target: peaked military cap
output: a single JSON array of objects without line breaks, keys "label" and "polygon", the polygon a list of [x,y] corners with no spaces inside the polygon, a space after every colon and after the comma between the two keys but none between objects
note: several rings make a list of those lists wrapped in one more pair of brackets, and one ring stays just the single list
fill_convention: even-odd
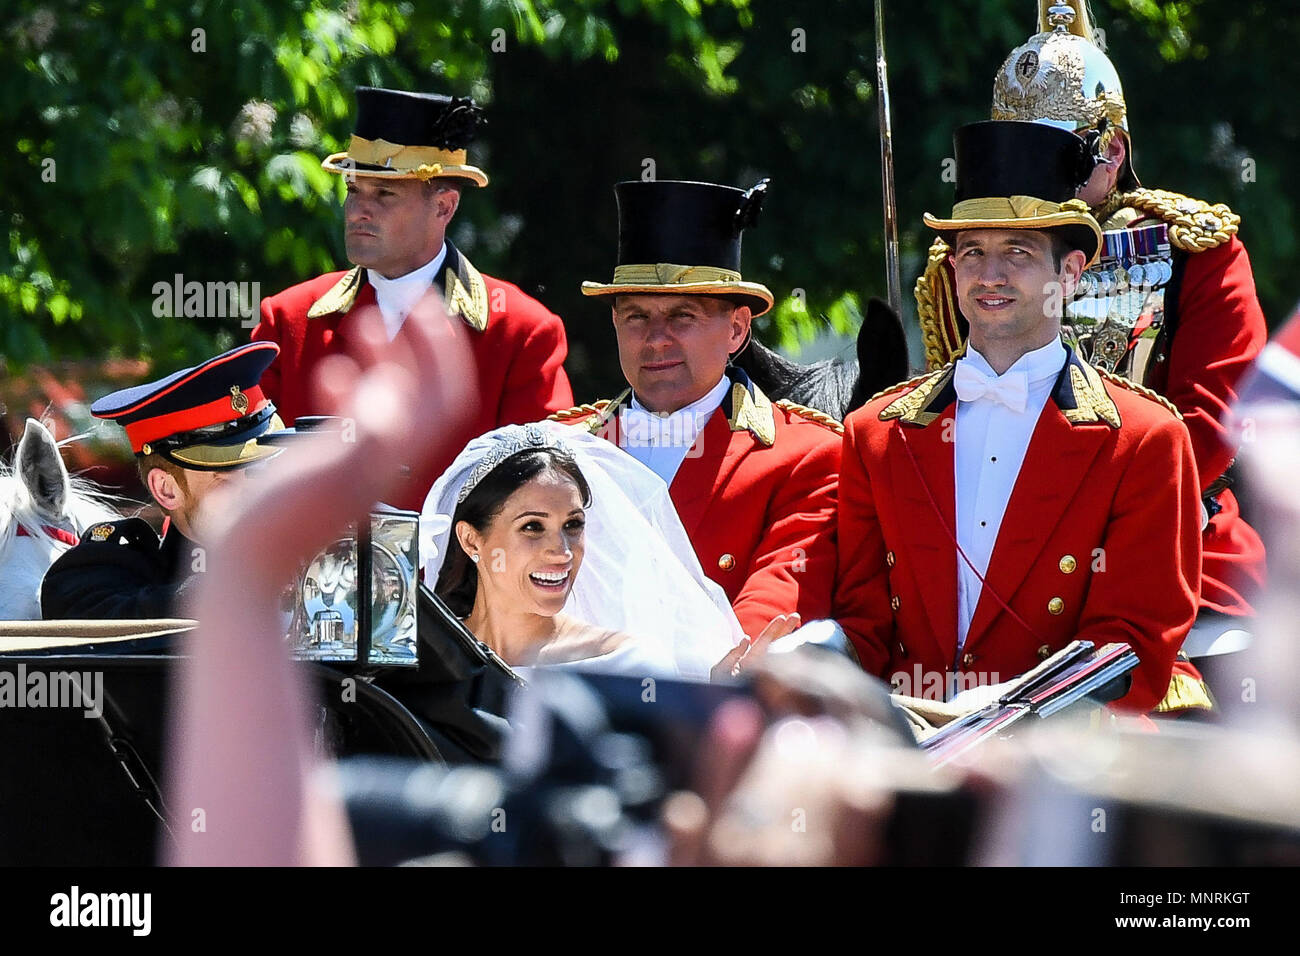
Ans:
[{"label": "peaked military cap", "polygon": [[382,178],[431,180],[437,178],[452,178],[468,181],[479,187],[487,185],[488,179],[484,171],[467,163],[467,149],[484,121],[483,110],[467,98],[359,86],[356,92],[358,117],[347,151],[329,155],[322,163],[322,168],[334,173]]},{"label": "peaked military cap", "polygon": [[258,437],[285,428],[272,402],[263,394],[258,381],[279,352],[279,346],[269,341],[242,345],[194,367],[180,370],[160,380],[114,392],[96,401],[91,408],[92,415],[121,424],[136,455],[159,454],[183,468],[197,470],[218,470],[238,467],[279,454],[280,449],[258,445]]},{"label": "peaked military cap", "polygon": [[771,292],[761,284],[744,281],[740,273],[741,233],[756,223],[769,180],[764,180],[748,190],[708,183],[663,180],[619,182],[615,187],[619,219],[619,252],[612,283],[583,282],[583,295],[660,294],[701,295],[728,298],[750,307],[755,317],[769,311],[774,300]]}]

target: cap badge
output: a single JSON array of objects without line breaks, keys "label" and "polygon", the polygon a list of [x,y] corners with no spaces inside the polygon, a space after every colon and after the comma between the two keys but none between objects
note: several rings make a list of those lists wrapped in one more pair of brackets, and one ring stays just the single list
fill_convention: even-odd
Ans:
[{"label": "cap badge", "polygon": [[100,524],[91,529],[89,536],[92,541],[97,542],[102,542],[108,539],[114,531],[114,526],[111,524]]},{"label": "cap badge", "polygon": [[230,401],[233,409],[241,415],[245,414],[248,410],[249,406],[249,400],[238,385],[235,385],[230,387],[231,396]]}]

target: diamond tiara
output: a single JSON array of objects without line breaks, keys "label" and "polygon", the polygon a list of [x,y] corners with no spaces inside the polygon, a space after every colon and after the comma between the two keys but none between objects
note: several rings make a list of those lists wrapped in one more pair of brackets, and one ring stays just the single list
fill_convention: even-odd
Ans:
[{"label": "diamond tiara", "polygon": [[457,506],[461,504],[481,481],[506,459],[513,455],[526,450],[560,446],[557,442],[538,426],[530,424],[523,426],[523,435],[504,439],[475,465],[457,496]]}]

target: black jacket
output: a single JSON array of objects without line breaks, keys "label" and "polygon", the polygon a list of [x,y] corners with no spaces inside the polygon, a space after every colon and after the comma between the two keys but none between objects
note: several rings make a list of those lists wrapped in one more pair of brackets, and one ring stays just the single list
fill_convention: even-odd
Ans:
[{"label": "black jacket", "polygon": [[42,615],[44,619],[131,619],[176,617],[181,597],[204,559],[201,549],[171,525],[162,541],[144,519],[129,518],[95,525],[82,536],[81,542],[58,558],[46,572],[40,592]]}]

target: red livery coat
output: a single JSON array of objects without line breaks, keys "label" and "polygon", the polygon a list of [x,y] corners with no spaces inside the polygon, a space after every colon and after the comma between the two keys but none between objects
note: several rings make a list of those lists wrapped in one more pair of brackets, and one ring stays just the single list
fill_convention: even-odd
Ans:
[{"label": "red livery coat", "polygon": [[[433,463],[425,474],[413,476],[392,505],[419,510],[431,485],[470,439],[500,426],[537,421],[573,403],[572,392],[563,364],[567,354],[566,334],[561,319],[511,283],[481,274],[447,241],[447,256],[436,286],[451,312],[459,314],[473,330],[470,343],[476,366],[479,400],[471,420],[451,444],[444,459]],[[325,356],[344,350],[351,320],[363,309],[376,304],[375,292],[361,268],[324,275],[292,287],[262,302],[261,319],[251,338],[279,343],[280,353],[260,382],[288,425],[300,416],[322,413],[314,404],[310,386],[315,367]]]},{"label": "red livery coat", "polygon": [[[1196,238],[1196,251],[1174,250],[1174,275],[1167,288],[1163,358],[1152,363],[1144,383],[1170,400],[1178,409],[1189,432],[1203,493],[1211,492],[1214,504],[1202,541],[1201,605],[1228,614],[1253,615],[1252,601],[1264,586],[1266,574],[1265,550],[1258,533],[1243,520],[1233,492],[1220,481],[1237,451],[1223,424],[1226,411],[1237,399],[1239,379],[1260,353],[1268,335],[1246,248],[1235,235],[1226,236],[1194,222],[1202,213],[1219,222],[1237,218],[1225,209],[1172,193],[1140,189],[1125,195],[1129,204],[1107,218],[1103,229],[1140,228],[1162,220]],[[951,358],[965,332],[965,321],[957,315],[950,295],[954,285],[946,247],[937,242],[931,250],[930,266],[916,286],[929,367],[934,368]]]},{"label": "red livery coat", "polygon": [[[1072,352],[1036,425],[1006,510],[960,661],[957,657],[957,568],[953,431],[957,405],[951,365],[874,399],[846,419],[839,499],[839,576],[835,596],[835,616],[855,643],[865,670],[884,678],[940,675],[944,685],[1000,682],[1016,677],[1074,639],[1129,642],[1140,658],[1129,693],[1119,702],[1124,708],[1147,712],[1167,694],[1174,658],[1196,616],[1200,560],[1199,486],[1188,432],[1172,410],[1100,375]],[[989,592],[991,587],[1021,619],[1007,613]]]},{"label": "red livery coat", "polygon": [[[1222,476],[1235,457],[1236,448],[1225,427],[1226,411],[1236,401],[1238,381],[1260,353],[1267,338],[1266,323],[1256,295],[1253,274],[1245,246],[1234,236],[1225,244],[1185,256],[1177,293],[1176,326],[1165,361],[1153,364],[1147,383],[1179,408],[1191,438],[1203,492]],[[1201,605],[1228,614],[1254,614],[1252,602],[1266,583],[1265,549],[1258,533],[1242,519],[1236,498],[1229,487],[1214,493],[1219,508],[1202,535]],[[1149,223],[1139,220],[1134,227]]]},{"label": "red livery coat", "polygon": [[[831,595],[836,568],[835,517],[841,426],[827,415],[789,403],[772,403],[741,371],[731,369],[732,386],[721,408],[715,411],[674,477],[669,492],[706,575],[723,588],[746,634],[756,636],[776,615],[797,611],[805,622],[830,617]],[[552,416],[557,420],[580,425],[619,444],[619,412],[630,393],[617,400],[576,407]]]}]

